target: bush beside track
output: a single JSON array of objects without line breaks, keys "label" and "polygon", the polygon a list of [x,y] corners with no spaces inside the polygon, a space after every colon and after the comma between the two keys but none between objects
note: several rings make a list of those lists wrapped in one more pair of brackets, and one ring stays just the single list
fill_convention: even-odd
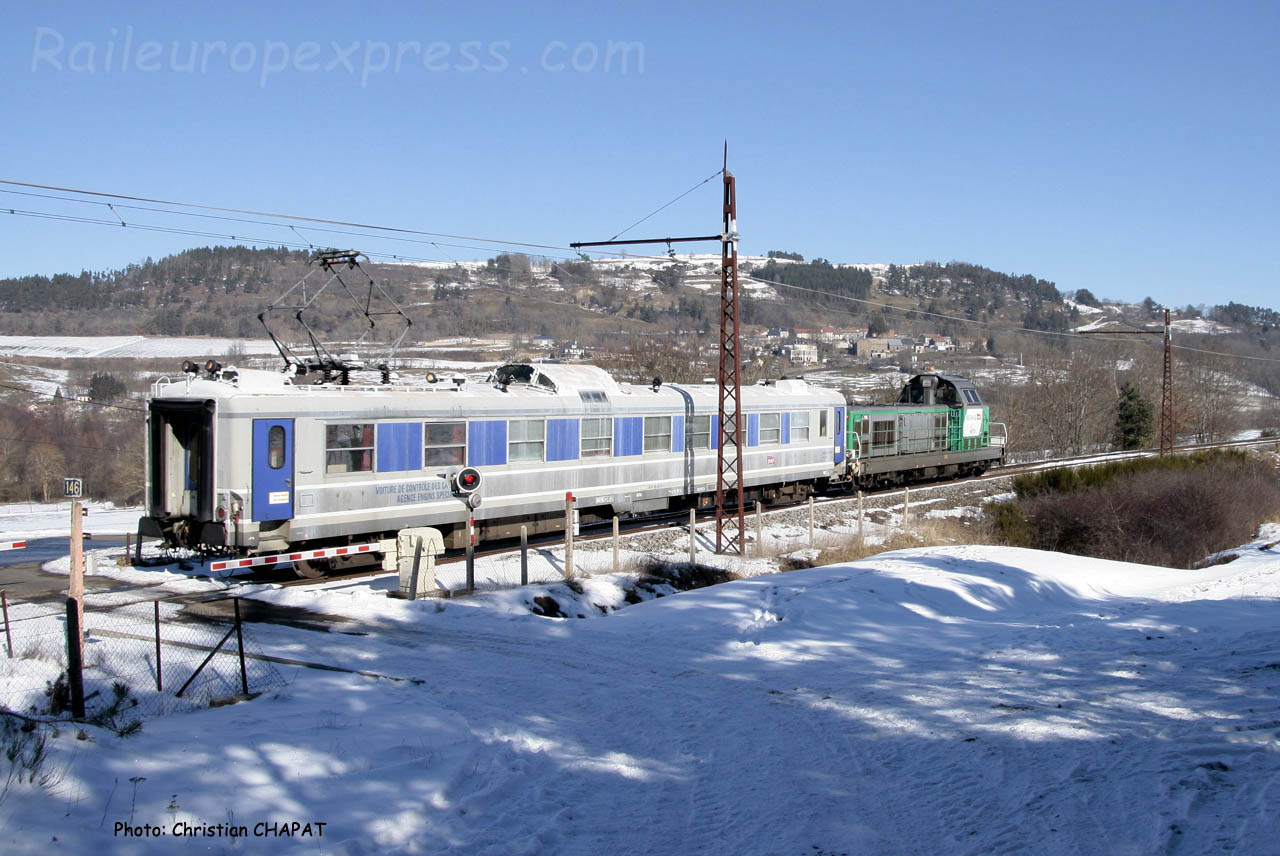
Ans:
[{"label": "bush beside track", "polygon": [[1014,479],[1015,501],[989,504],[986,509],[997,539],[1004,544],[1117,560],[1188,569],[1206,556],[1250,540],[1262,523],[1280,518],[1280,479],[1273,458],[1233,451],[1207,451],[1190,455],[1127,460],[1090,467],[1046,471]]}]

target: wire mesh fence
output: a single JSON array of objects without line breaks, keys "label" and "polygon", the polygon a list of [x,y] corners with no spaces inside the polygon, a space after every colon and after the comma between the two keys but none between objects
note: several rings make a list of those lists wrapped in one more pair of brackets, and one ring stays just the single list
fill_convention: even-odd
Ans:
[{"label": "wire mesh fence", "polygon": [[[107,607],[85,606],[83,621],[83,680],[84,720],[126,732],[142,719],[208,705],[222,698],[263,692],[284,685],[284,678],[256,643],[251,626],[228,619],[185,619],[175,604],[147,601]],[[68,611],[46,603],[9,604],[5,646],[0,649],[0,708],[36,717],[71,718],[74,680],[69,667]],[[12,639],[12,656],[6,642]]]}]

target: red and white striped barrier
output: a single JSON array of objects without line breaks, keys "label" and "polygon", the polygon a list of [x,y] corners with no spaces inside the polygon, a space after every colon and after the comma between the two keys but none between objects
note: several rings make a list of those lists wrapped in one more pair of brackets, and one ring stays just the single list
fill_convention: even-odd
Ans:
[{"label": "red and white striped barrier", "polygon": [[381,545],[377,542],[366,544],[352,545],[300,552],[288,553],[212,562],[209,566],[210,571],[221,571],[255,567],[290,564],[296,561],[303,561],[349,555],[378,552]]},{"label": "red and white striped barrier", "polygon": [[20,541],[0,542],[0,550],[5,550],[22,549],[27,547],[28,542],[24,540]]}]

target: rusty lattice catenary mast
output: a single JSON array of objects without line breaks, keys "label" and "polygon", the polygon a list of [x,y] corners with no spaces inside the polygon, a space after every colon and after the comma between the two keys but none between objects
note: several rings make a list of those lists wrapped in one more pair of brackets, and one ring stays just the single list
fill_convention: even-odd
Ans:
[{"label": "rusty lattice catenary mast", "polygon": [[736,187],[734,176],[727,170],[727,143],[722,171],[723,191],[722,229],[719,235],[687,237],[569,243],[572,249],[591,247],[719,241],[721,245],[721,307],[719,343],[718,402],[716,512],[716,551],[744,555],[745,511],[742,474],[741,366]]}]

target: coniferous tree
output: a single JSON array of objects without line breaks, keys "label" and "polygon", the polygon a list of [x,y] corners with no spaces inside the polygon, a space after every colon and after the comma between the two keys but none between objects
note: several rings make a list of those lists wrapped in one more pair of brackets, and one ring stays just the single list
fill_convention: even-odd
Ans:
[{"label": "coniferous tree", "polygon": [[1122,387],[1116,408],[1115,445],[1122,450],[1132,450],[1141,448],[1149,441],[1153,434],[1153,415],[1151,403],[1132,385],[1125,383]]}]

